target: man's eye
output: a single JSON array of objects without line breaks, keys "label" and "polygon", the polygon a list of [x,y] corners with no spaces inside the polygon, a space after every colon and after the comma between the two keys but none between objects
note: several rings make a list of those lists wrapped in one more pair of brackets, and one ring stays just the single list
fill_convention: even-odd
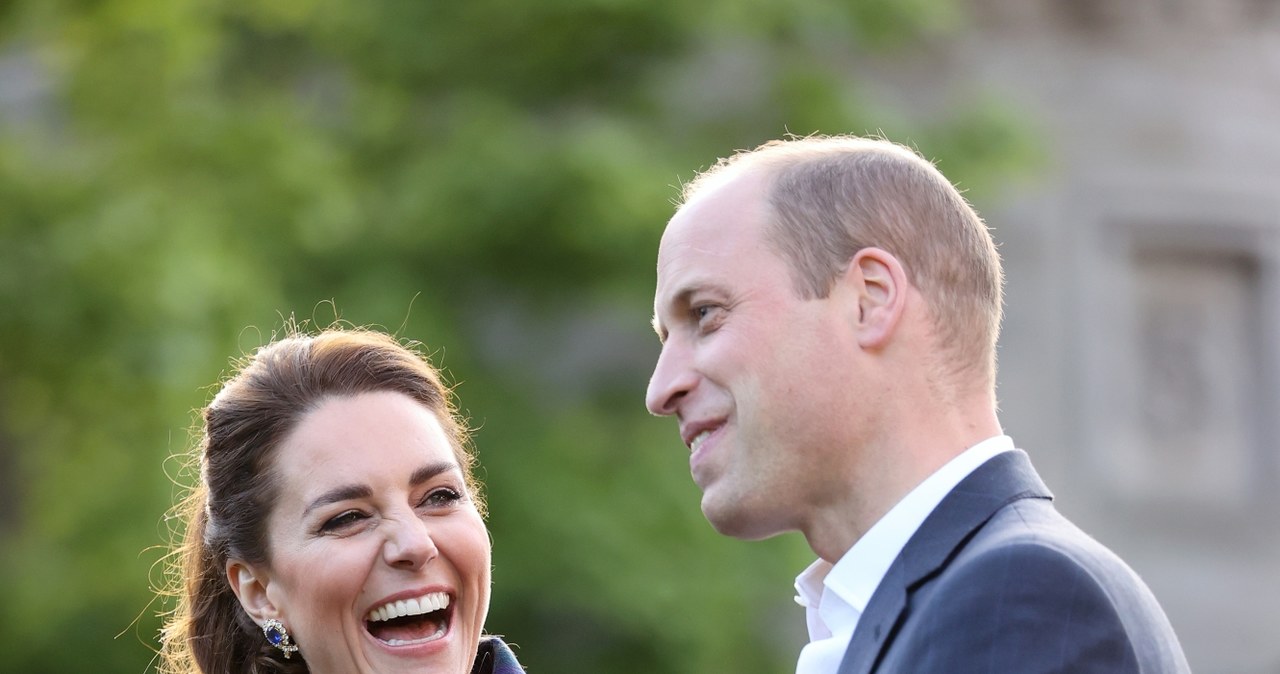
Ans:
[{"label": "man's eye", "polygon": [[706,304],[702,305],[698,305],[692,308],[692,313],[697,324],[705,328],[719,320],[723,311],[723,307],[712,304]]},{"label": "man's eye", "polygon": [[366,517],[364,513],[356,510],[351,510],[342,513],[326,521],[321,528],[321,532],[328,532],[339,531],[349,527],[362,520]]}]

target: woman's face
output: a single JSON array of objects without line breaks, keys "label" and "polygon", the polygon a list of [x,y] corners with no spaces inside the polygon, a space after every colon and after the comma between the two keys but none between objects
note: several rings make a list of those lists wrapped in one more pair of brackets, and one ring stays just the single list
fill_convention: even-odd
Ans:
[{"label": "woman's face", "polygon": [[434,412],[401,393],[379,392],[327,399],[303,418],[277,451],[273,467],[280,480],[279,497],[268,519],[270,561],[263,584],[266,606],[286,626],[313,673],[382,672],[470,672],[489,604],[490,546],[487,531],[466,486],[452,448]]}]

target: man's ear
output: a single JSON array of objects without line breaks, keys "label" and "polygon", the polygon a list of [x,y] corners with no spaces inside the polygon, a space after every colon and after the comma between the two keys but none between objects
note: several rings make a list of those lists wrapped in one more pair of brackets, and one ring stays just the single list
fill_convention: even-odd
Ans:
[{"label": "man's ear", "polygon": [[853,256],[846,274],[857,299],[857,311],[853,323],[859,345],[865,349],[874,349],[884,347],[893,335],[905,309],[908,282],[904,268],[895,256],[880,248],[868,247],[860,250]]},{"label": "man's ear", "polygon": [[239,560],[229,559],[226,566],[226,575],[232,589],[247,614],[261,625],[266,619],[279,617],[279,612],[269,596],[270,576],[261,570]]}]

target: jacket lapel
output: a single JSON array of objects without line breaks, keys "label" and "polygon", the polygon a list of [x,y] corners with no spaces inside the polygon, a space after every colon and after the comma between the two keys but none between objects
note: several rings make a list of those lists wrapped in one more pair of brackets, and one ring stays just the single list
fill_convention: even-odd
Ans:
[{"label": "jacket lapel", "polygon": [[1053,498],[1051,494],[1035,472],[1026,454],[1019,449],[997,455],[982,465],[958,484],[939,504],[910,539],[881,581],[860,618],[839,670],[839,674],[866,674],[872,671],[897,629],[909,595],[920,583],[940,572],[957,548],[970,538],[992,515],[1010,502],[1024,498]]}]

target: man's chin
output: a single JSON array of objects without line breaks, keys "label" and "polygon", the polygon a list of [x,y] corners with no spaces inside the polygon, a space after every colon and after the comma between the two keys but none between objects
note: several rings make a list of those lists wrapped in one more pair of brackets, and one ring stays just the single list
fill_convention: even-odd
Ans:
[{"label": "man's chin", "polygon": [[779,534],[783,531],[775,527],[736,501],[716,498],[714,492],[706,492],[701,503],[702,512],[710,524],[719,534],[744,540],[759,540]]}]

